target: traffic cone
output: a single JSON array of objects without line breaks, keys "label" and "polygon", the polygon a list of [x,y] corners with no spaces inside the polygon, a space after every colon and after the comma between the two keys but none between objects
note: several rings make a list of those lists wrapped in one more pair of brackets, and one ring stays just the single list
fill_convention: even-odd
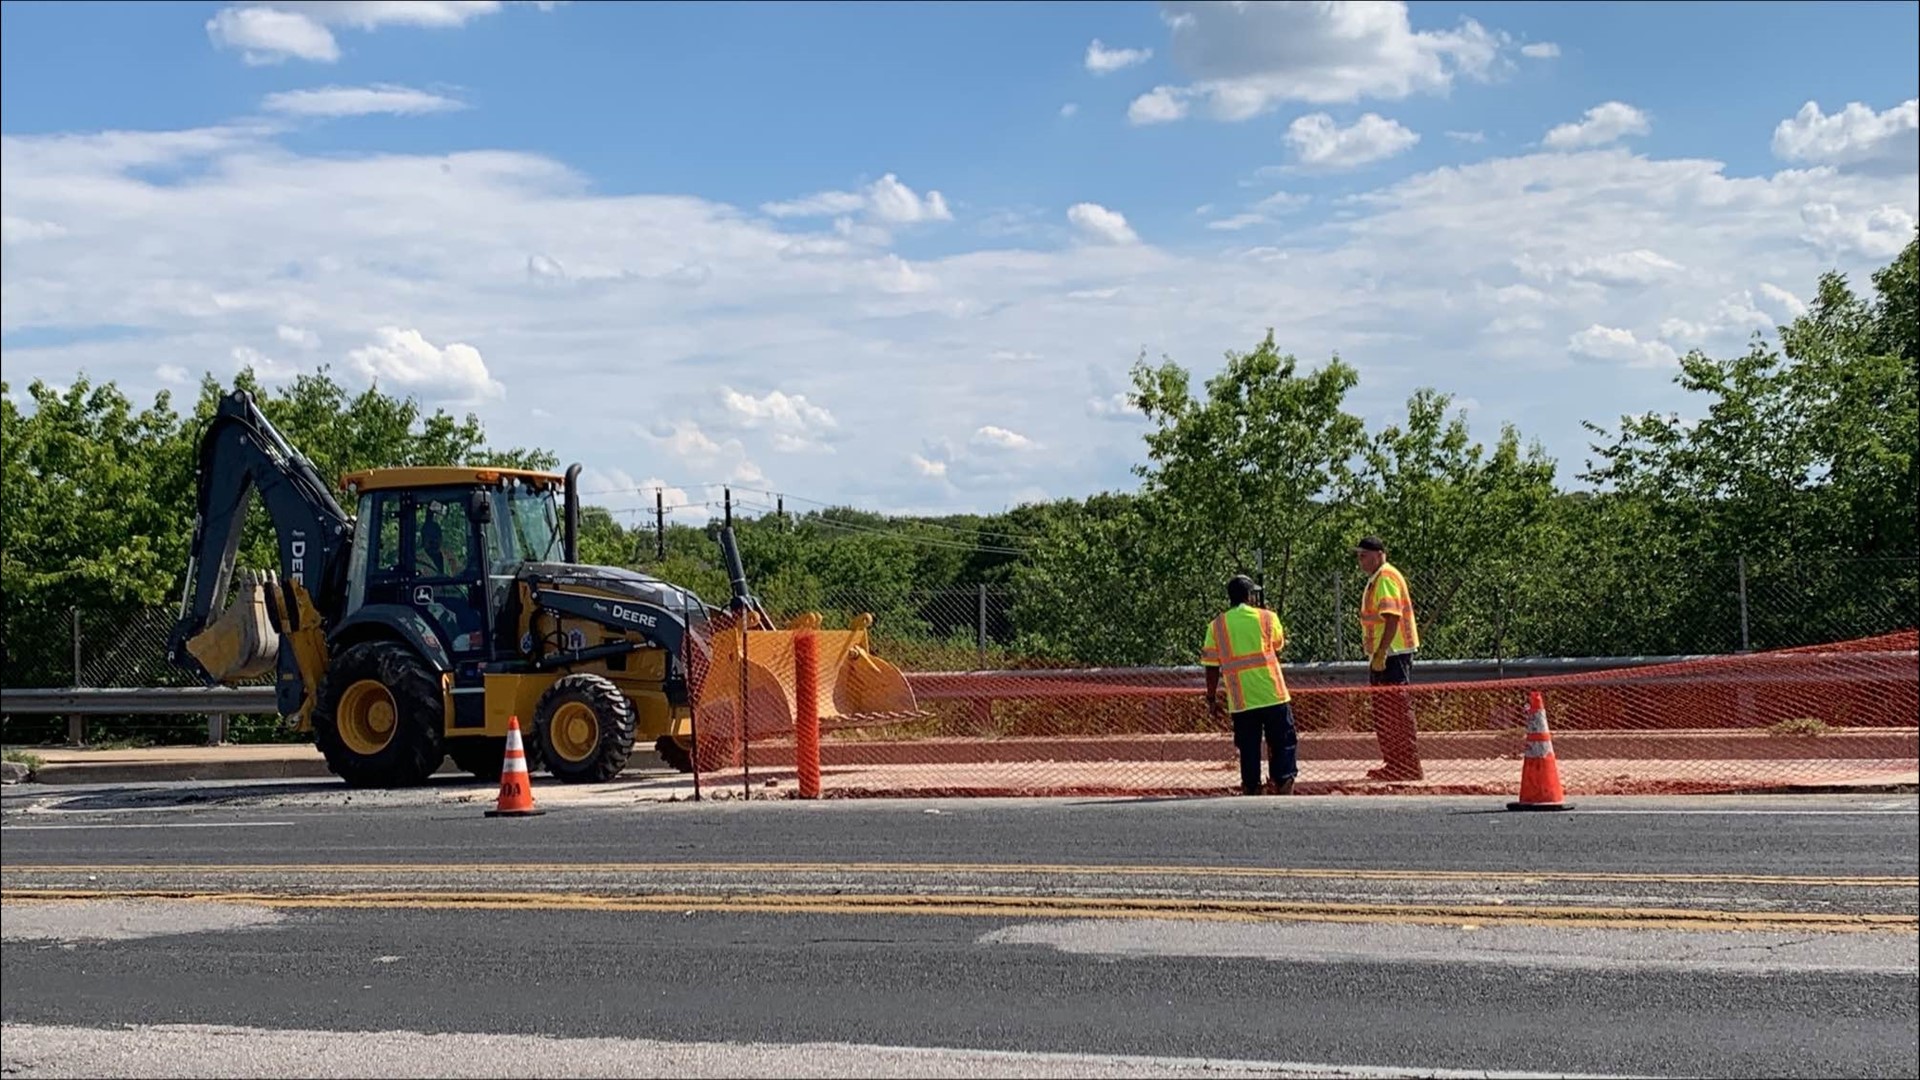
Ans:
[{"label": "traffic cone", "polygon": [[510,717],[501,782],[496,809],[487,811],[485,816],[530,816],[545,813],[534,804],[529,771],[517,717]]},{"label": "traffic cone", "polygon": [[1558,771],[1542,695],[1536,690],[1530,693],[1528,722],[1519,801],[1507,803],[1507,809],[1534,811],[1571,809],[1564,801],[1564,794]]}]

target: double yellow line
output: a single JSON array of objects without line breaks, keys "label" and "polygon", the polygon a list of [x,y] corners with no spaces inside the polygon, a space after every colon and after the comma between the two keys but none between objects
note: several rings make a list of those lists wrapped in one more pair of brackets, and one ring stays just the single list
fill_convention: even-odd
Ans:
[{"label": "double yellow line", "polygon": [[[702,891],[611,893],[590,891],[592,877],[610,874],[651,875],[694,874],[884,876],[927,875],[1084,878],[1102,877],[1492,884],[1599,883],[1914,890],[1920,881],[1910,877],[1839,877],[1725,874],[1664,874],[1563,871],[1434,871],[1430,870],[939,863],[668,862],[664,863],[222,864],[9,866],[3,872],[12,881],[78,876],[220,877],[399,878],[412,888],[333,888],[302,892],[193,886],[128,888],[0,887],[0,903],[29,903],[121,899],[172,900],[294,908],[381,908],[675,913],[706,912],[889,916],[954,916],[1014,919],[1164,919],[1214,921],[1408,924],[1468,927],[1503,925],[1805,932],[1920,933],[1920,920],[1913,914],[1750,911],[1691,908],[1422,902],[1419,898],[1377,903],[1235,898],[994,895],[974,892],[912,893],[735,892],[710,884]],[[575,888],[544,890],[419,889],[419,878],[437,874],[513,879],[533,875],[574,877]]]},{"label": "double yellow line", "polygon": [[1707,909],[1504,905],[1362,904],[1195,898],[1114,898],[912,894],[696,894],[598,895],[584,893],[381,891],[298,894],[180,890],[0,889],[0,903],[42,903],[99,900],[166,900],[303,909],[511,910],[670,913],[707,912],[888,916],[956,916],[1025,919],[1165,919],[1189,921],[1370,923],[1449,926],[1470,929],[1498,925],[1794,932],[1847,932],[1920,933],[1915,915],[1724,911]]}]

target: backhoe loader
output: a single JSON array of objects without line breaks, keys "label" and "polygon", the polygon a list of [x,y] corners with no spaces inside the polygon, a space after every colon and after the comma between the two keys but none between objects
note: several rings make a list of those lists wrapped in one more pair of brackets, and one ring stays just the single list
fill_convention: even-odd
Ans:
[{"label": "backhoe loader", "polygon": [[[857,616],[845,630],[825,630],[812,612],[777,628],[747,586],[731,526],[719,534],[733,596],[726,608],[709,605],[687,589],[629,569],[579,564],[579,474],[475,466],[374,469],[347,473],[338,485],[355,507],[347,514],[306,456],[290,445],[244,390],[224,395],[199,444],[194,531],[179,613],[168,642],[168,660],[214,686],[274,673],[278,712],[298,730],[311,731],[332,772],[357,788],[421,784],[450,757],[458,768],[489,781],[501,774],[509,718],[518,718],[530,765],[566,782],[602,782],[619,774],[645,740],[673,768],[715,770],[737,764],[742,740],[793,732],[793,639],[802,630],[818,639],[820,718],[916,712],[914,695],[898,669],[870,652],[871,615]],[[278,547],[278,571],[234,573],[244,522],[256,491],[272,523]]]}]

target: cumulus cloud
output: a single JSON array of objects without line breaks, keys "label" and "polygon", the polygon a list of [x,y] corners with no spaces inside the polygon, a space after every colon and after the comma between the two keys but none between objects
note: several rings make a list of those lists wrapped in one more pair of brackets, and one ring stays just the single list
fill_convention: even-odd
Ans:
[{"label": "cumulus cloud", "polygon": [[1172,122],[1184,119],[1189,113],[1188,96],[1176,88],[1161,86],[1138,97],[1130,104],[1127,115],[1130,123],[1136,125],[1148,125]]},{"label": "cumulus cloud", "polygon": [[1145,62],[1152,56],[1152,49],[1108,48],[1097,38],[1089,44],[1084,61],[1086,70],[1097,75],[1103,75]]},{"label": "cumulus cloud", "polygon": [[1875,259],[1884,259],[1898,253],[1914,236],[1917,220],[1911,211],[1892,205],[1885,205],[1869,210],[1845,211],[1830,201],[1807,202],[1801,209],[1804,238],[1822,251],[1834,254],[1856,254]]},{"label": "cumulus cloud", "polygon": [[1556,43],[1548,42],[1539,42],[1525,44],[1519,50],[1522,56],[1533,59],[1548,59],[1555,58],[1561,55],[1560,47]]},{"label": "cumulus cloud", "polygon": [[1817,102],[1807,101],[1795,116],[1781,121],[1773,132],[1772,149],[1775,155],[1787,161],[1822,165],[1879,167],[1910,174],[1920,168],[1920,99],[1911,99],[1878,113],[1862,103],[1854,101],[1835,114],[1825,115]]},{"label": "cumulus cloud", "polygon": [[1026,436],[1014,431],[996,425],[986,425],[978,428],[970,439],[970,445],[979,449],[1002,451],[1026,451],[1038,449],[1038,444]]},{"label": "cumulus cloud", "polygon": [[729,387],[722,387],[720,394],[722,405],[729,421],[737,427],[749,430],[764,430],[770,433],[774,449],[787,452],[829,449],[821,437],[839,426],[832,413],[825,408],[808,401],[804,395],[790,395],[776,389],[758,397],[741,393]]},{"label": "cumulus cloud", "polygon": [[1072,205],[1067,212],[1068,219],[1084,237],[1101,243],[1121,245],[1137,244],[1139,239],[1122,214],[1095,203],[1083,202]]},{"label": "cumulus cloud", "polygon": [[1673,365],[1678,359],[1672,347],[1659,340],[1640,341],[1630,330],[1593,324],[1570,337],[1567,348],[1576,355],[1592,360],[1623,364],[1629,367],[1656,367]]},{"label": "cumulus cloud", "polygon": [[506,388],[491,376],[479,351],[471,345],[456,342],[443,347],[433,345],[417,330],[389,326],[377,329],[373,343],[348,352],[348,361],[361,374],[431,398],[458,401],[503,398]]},{"label": "cumulus cloud", "polygon": [[[884,244],[890,237],[885,227],[953,220],[953,215],[942,194],[934,189],[921,196],[890,172],[857,191],[824,191],[792,200],[761,204],[762,212],[774,218],[793,218],[838,217],[837,230],[849,239]],[[851,216],[856,214],[873,224],[866,233],[858,231]]]},{"label": "cumulus cloud", "polygon": [[283,343],[307,350],[317,349],[321,343],[318,335],[310,329],[290,326],[283,324],[276,327],[276,337]]},{"label": "cumulus cloud", "polygon": [[67,230],[56,222],[37,221],[9,215],[0,216],[0,245],[8,246],[59,237],[65,234]]},{"label": "cumulus cloud", "polygon": [[[456,28],[475,18],[497,12],[505,6],[500,0],[267,0],[224,7],[212,16],[204,27],[217,48],[238,50],[247,65],[279,64],[291,58],[329,64],[340,59],[340,46],[331,28],[346,27],[369,32],[388,25],[430,28]],[[532,6],[548,11],[554,4],[543,2]]]},{"label": "cumulus cloud", "polygon": [[1617,101],[1611,101],[1587,110],[1582,120],[1560,124],[1551,129],[1544,138],[1544,145],[1551,149],[1568,150],[1601,146],[1629,136],[1648,134],[1651,125],[1644,111]]},{"label": "cumulus cloud", "polygon": [[1348,127],[1340,127],[1326,112],[1299,117],[1289,125],[1285,138],[1302,167],[1319,170],[1350,169],[1387,159],[1411,149],[1420,139],[1419,135],[1395,121],[1370,113],[1365,114]]},{"label": "cumulus cloud", "polygon": [[[887,262],[840,233],[832,216],[783,220],[686,193],[606,195],[560,160],[516,152],[313,154],[273,133],[232,126],[191,131],[0,135],[9,218],[64,226],[61,236],[5,246],[3,286],[9,380],[71,382],[79,370],[142,395],[162,387],[160,361],[226,379],[238,344],[310,367],[370,343],[409,357],[375,328],[415,328],[434,351],[469,344],[507,395],[473,400],[492,440],[672,481],[699,499],[710,481],[772,487],[774,429],[730,424],[716,388],[727,386],[769,408],[773,390],[831,412],[836,455],[811,457],[780,485],[797,494],[873,507],[996,508],[1029,487],[1067,495],[1129,487],[1141,430],[1112,412],[1124,383],[1090,381],[1088,365],[1117,372],[1141,355],[1166,356],[1208,378],[1224,351],[1248,349],[1266,328],[1307,364],[1337,351],[1362,374],[1353,405],[1371,416],[1392,413],[1415,377],[1482,403],[1484,424],[1513,420],[1565,463],[1586,452],[1579,422],[1683,402],[1661,361],[1698,343],[1737,352],[1754,315],[1785,322],[1792,310],[1767,284],[1805,296],[1826,268],[1862,282],[1920,209],[1911,179],[1863,170],[1786,168],[1774,174],[1734,175],[1714,159],[1649,157],[1621,149],[1501,154],[1348,190],[1306,243],[1256,247],[1242,230],[1196,231],[1217,243],[1186,249],[1076,242],[1083,228],[1058,210],[1029,212],[1018,246],[970,232],[909,264],[937,285],[911,292],[882,288]],[[1018,453],[972,442],[986,425],[1047,444],[1044,452]],[[346,361],[335,374],[363,386],[383,367]],[[423,399],[463,392],[452,375],[418,390]],[[1670,318],[1713,331],[1706,339],[1667,330]],[[534,288],[529,263],[568,275]],[[911,463],[913,453],[946,469],[936,481]],[[704,267],[704,286],[675,279],[681,267]],[[1572,353],[1569,341],[1579,339],[1613,361]],[[1525,258],[1556,275],[1550,282],[1522,269]],[[996,349],[1030,356],[990,364]]]},{"label": "cumulus cloud", "polygon": [[1196,80],[1186,87],[1161,87],[1133,103],[1138,122],[1174,120],[1186,115],[1186,99],[1204,100],[1214,118],[1225,121],[1247,120],[1290,100],[1319,104],[1348,103],[1368,98],[1396,100],[1415,94],[1444,94],[1458,78],[1488,79],[1511,38],[1465,18],[1452,28],[1414,30],[1405,3],[1277,4],[1218,4],[1197,1],[1162,3],[1163,17],[1169,27],[1171,57]]},{"label": "cumulus cloud", "polygon": [[377,84],[363,87],[333,87],[279,92],[266,96],[261,107],[269,112],[306,117],[344,117],[382,114],[408,116],[464,109],[463,103],[451,98],[411,88],[386,84]]}]

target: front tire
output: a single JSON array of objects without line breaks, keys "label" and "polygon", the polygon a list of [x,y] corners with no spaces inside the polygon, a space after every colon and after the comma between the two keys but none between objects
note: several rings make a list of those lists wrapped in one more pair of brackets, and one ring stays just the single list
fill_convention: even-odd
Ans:
[{"label": "front tire", "polygon": [[316,743],[332,771],[352,787],[394,788],[420,785],[436,772],[446,757],[441,735],[443,710],[439,680],[409,646],[393,641],[371,641],[350,646],[333,661],[317,694],[312,723]]},{"label": "front tire", "polygon": [[559,678],[542,696],[536,708],[529,758],[536,744],[550,776],[567,783],[594,783],[608,781],[624,770],[632,751],[637,721],[633,704],[612,681],[593,673],[576,673]]}]

